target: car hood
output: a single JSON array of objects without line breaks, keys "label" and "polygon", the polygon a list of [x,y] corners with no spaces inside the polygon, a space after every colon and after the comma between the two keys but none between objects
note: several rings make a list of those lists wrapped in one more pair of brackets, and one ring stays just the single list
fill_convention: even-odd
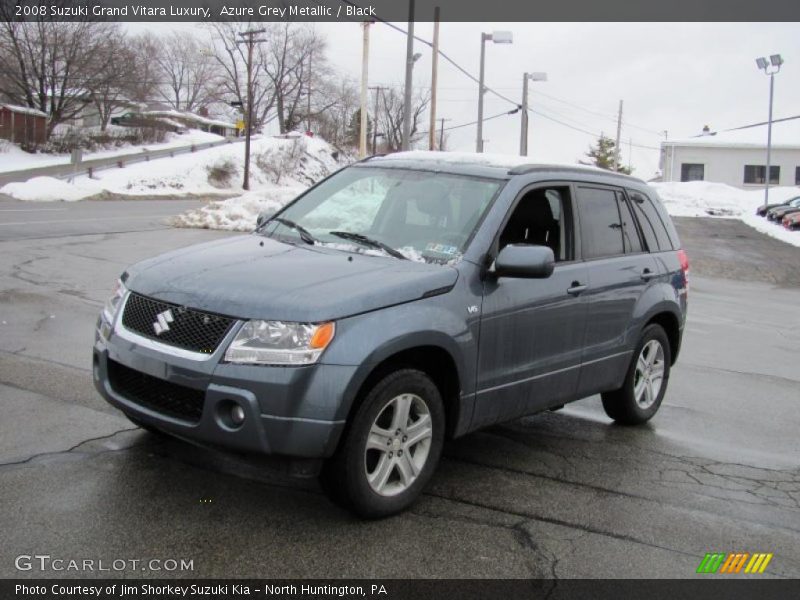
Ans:
[{"label": "car hood", "polygon": [[128,269],[125,284],[132,291],[168,302],[234,317],[309,322],[332,320],[416,300],[452,287],[459,274],[455,268],[380,256],[369,256],[317,246],[296,246],[256,235],[229,238],[173,251],[139,263]]}]

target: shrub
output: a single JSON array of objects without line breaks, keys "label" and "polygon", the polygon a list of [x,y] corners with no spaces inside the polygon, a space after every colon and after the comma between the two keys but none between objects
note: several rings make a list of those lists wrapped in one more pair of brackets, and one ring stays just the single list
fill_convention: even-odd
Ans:
[{"label": "shrub", "polygon": [[237,174],[238,170],[234,161],[229,158],[221,159],[214,163],[206,167],[208,175],[208,181],[213,187],[224,188],[230,187],[232,180]]},{"label": "shrub", "polygon": [[270,148],[255,156],[255,163],[268,177],[272,183],[279,185],[284,174],[290,177],[297,174],[305,158],[306,148],[305,138],[291,138],[282,145]]}]

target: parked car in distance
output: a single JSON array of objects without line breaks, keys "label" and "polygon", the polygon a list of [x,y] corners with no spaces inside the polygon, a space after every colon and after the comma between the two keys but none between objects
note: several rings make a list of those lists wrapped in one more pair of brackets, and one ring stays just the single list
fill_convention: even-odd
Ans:
[{"label": "parked car in distance", "polygon": [[617,423],[632,425],[648,422],[660,408],[681,343],[687,308],[689,263],[674,227],[653,188],[633,177],[589,168],[520,164],[518,158],[468,154],[413,152],[362,160],[316,184],[274,215],[263,215],[253,235],[232,237],[167,253],[127,268],[98,319],[93,354],[94,383],[102,396],[140,426],[200,443],[286,458],[294,472],[319,475],[329,496],[365,518],[384,517],[412,504],[433,475],[445,440],[600,393],[606,414]]},{"label": "parked car in distance", "polygon": [[791,213],[783,217],[782,222],[784,227],[790,230],[795,230],[800,229],[800,212],[794,212],[796,213]]},{"label": "parked car in distance", "polygon": [[776,221],[780,222],[783,217],[789,214],[800,211],[800,198],[797,198],[787,203],[785,206],[776,207],[767,211],[767,218],[772,221]]},{"label": "parked car in distance", "polygon": [[110,121],[112,125],[127,127],[145,127],[164,130],[180,134],[186,132],[186,127],[170,119],[157,117],[148,116],[133,112],[129,112],[120,116],[112,117]]},{"label": "parked car in distance", "polygon": [[763,205],[758,206],[755,213],[759,216],[766,216],[767,212],[772,209],[788,205],[792,201],[800,199],[800,196],[798,196],[782,202],[778,203],[774,203]]}]

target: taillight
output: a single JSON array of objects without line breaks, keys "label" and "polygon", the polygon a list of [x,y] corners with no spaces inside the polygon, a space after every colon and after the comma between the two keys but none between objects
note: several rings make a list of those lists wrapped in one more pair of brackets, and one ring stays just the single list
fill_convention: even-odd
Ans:
[{"label": "taillight", "polygon": [[684,275],[685,285],[686,290],[688,291],[689,283],[689,260],[685,250],[681,249],[677,252],[681,268]]}]

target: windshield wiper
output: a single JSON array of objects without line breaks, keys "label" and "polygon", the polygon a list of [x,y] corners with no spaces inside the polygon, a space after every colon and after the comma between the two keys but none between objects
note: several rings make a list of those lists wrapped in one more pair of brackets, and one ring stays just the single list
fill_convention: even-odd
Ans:
[{"label": "windshield wiper", "polygon": [[407,257],[387,244],[357,233],[342,231],[329,231],[329,234],[335,236],[351,241],[382,250],[393,257],[403,260],[407,260]]},{"label": "windshield wiper", "polygon": [[313,245],[318,241],[309,231],[300,225],[288,219],[281,217],[274,217],[268,220],[262,227],[262,228],[271,222],[276,222],[295,230],[299,233],[300,237],[305,243]]}]

